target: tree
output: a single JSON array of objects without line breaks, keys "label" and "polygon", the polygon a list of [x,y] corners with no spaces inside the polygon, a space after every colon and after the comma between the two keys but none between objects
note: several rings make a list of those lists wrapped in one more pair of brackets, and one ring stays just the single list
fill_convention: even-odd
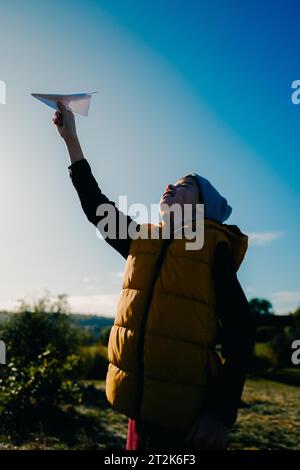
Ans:
[{"label": "tree", "polygon": [[267,300],[262,298],[254,298],[249,301],[249,305],[252,312],[256,317],[262,315],[273,315],[274,313],[273,307],[271,303]]}]

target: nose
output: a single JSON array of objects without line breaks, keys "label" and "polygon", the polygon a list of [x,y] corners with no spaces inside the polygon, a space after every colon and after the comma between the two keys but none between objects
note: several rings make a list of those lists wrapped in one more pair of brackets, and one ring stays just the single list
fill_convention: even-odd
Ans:
[{"label": "nose", "polygon": [[168,184],[165,190],[166,191],[174,189],[174,185],[172,184]]}]

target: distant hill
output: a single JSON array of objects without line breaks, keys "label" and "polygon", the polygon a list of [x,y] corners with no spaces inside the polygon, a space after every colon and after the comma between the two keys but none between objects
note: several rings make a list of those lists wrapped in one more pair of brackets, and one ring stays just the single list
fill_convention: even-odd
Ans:
[{"label": "distant hill", "polygon": [[80,327],[84,329],[90,334],[93,341],[97,341],[100,333],[103,328],[109,327],[113,326],[114,318],[100,316],[96,315],[80,314],[70,314],[70,317],[73,323]]}]

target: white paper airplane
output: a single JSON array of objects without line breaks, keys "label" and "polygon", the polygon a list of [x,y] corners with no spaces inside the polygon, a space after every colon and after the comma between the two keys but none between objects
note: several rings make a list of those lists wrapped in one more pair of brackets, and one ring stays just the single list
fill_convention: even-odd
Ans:
[{"label": "white paper airplane", "polygon": [[77,113],[84,116],[88,116],[89,107],[90,105],[91,95],[98,92],[93,92],[89,93],[67,94],[44,94],[32,93],[31,95],[45,104],[56,110],[59,110],[57,105],[57,101],[61,102],[65,105],[67,109],[71,110],[73,113]]}]

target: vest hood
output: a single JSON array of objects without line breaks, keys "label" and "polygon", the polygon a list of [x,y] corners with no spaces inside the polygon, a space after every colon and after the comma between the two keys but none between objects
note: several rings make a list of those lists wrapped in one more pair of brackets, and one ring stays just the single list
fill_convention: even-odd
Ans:
[{"label": "vest hood", "polygon": [[[219,223],[212,219],[204,218],[204,230],[206,231],[207,229],[212,228],[219,230],[224,236],[224,241],[228,241],[234,259],[236,271],[238,270],[244,258],[248,248],[248,236],[241,231],[237,225]],[[182,227],[188,227],[192,228],[192,230],[196,231],[196,221],[194,220],[186,224]],[[182,228],[180,227],[174,231],[174,233]],[[204,235],[205,238],[205,231]]]},{"label": "vest hood", "polygon": [[227,238],[229,242],[235,263],[236,270],[237,272],[245,256],[248,246],[248,236],[241,231],[237,225],[221,224],[209,219],[205,219],[205,225],[212,226],[216,228],[222,232]]}]

